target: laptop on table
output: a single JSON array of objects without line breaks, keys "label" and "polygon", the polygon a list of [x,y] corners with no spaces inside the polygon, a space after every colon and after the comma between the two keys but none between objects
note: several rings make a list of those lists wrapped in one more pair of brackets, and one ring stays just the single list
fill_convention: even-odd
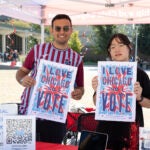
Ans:
[{"label": "laptop on table", "polygon": [[108,136],[108,134],[97,132],[90,131],[84,130],[82,132],[81,130],[81,135],[80,137],[78,150],[105,150],[107,146]]}]

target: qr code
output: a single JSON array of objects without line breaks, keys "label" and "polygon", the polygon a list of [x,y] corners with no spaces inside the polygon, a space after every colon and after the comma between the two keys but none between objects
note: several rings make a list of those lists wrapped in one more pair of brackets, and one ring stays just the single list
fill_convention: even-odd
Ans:
[{"label": "qr code", "polygon": [[9,144],[31,144],[32,140],[32,119],[7,119],[6,122],[6,143]]},{"label": "qr code", "polygon": [[144,140],[144,148],[149,148],[150,150],[150,140]]}]

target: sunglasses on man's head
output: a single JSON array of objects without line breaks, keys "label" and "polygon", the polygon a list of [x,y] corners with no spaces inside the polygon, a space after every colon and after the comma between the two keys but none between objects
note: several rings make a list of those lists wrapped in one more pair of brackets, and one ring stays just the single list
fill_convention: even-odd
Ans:
[{"label": "sunglasses on man's head", "polygon": [[62,28],[64,32],[68,32],[69,31],[71,27],[69,26],[65,26],[61,27],[59,26],[55,26],[54,28],[56,32],[60,32]]}]

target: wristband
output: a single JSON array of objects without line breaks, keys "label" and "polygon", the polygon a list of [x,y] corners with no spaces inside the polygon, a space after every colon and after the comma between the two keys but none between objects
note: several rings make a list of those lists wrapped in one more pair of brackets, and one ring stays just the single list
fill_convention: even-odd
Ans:
[{"label": "wristband", "polygon": [[140,100],[136,100],[139,102],[142,102],[143,101],[143,97],[142,95]]}]

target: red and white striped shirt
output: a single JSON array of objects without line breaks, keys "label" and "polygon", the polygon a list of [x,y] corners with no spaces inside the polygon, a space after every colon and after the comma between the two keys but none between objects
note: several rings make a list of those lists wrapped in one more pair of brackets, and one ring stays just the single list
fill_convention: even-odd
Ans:
[{"label": "red and white striped shirt", "polygon": [[[40,63],[40,59],[43,59],[51,61],[69,65],[77,67],[77,73],[75,82],[77,87],[83,87],[84,85],[84,79],[83,68],[83,64],[82,57],[76,52],[69,48],[68,48],[65,50],[58,49],[54,47],[52,43],[43,43],[45,44],[35,45],[30,51],[27,56],[23,65],[26,68],[30,70],[31,70],[30,76],[32,76],[35,80],[37,72],[39,63]],[[32,96],[33,87],[29,88],[25,88],[25,89],[21,97],[22,102],[19,109],[19,113],[22,114],[26,114],[30,98],[31,94]]]}]

